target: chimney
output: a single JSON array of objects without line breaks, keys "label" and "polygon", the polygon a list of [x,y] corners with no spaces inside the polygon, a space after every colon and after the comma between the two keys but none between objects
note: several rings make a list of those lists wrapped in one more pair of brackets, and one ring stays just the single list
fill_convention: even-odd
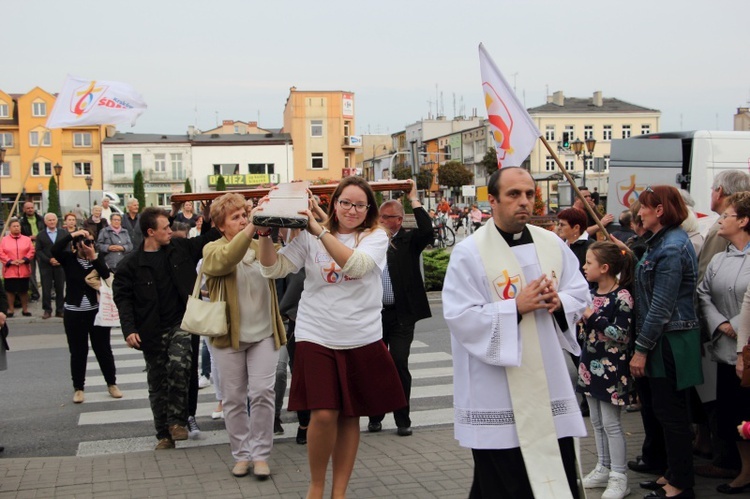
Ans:
[{"label": "chimney", "polygon": [[232,126],[234,125],[234,121],[232,120],[223,120],[222,123],[223,126]]},{"label": "chimney", "polygon": [[598,107],[602,107],[603,106],[603,102],[602,91],[595,91],[593,95],[593,102],[594,106]]},{"label": "chimney", "polygon": [[195,126],[191,125],[189,127],[188,125],[188,130],[187,134],[189,139],[193,139],[195,135]]},{"label": "chimney", "polygon": [[560,106],[564,106],[564,96],[563,91],[555,91],[553,95],[553,101],[552,99],[553,104]]},{"label": "chimney", "polygon": [[258,125],[257,121],[249,121],[248,123],[248,127],[253,128],[253,127],[257,128],[258,126]]},{"label": "chimney", "polygon": [[553,102],[553,96],[551,95],[547,95],[546,97],[546,101],[548,104]]}]

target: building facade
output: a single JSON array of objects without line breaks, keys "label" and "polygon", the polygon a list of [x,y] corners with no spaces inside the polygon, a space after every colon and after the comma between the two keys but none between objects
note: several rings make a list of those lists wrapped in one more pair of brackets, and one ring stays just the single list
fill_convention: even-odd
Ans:
[{"label": "building facade", "polygon": [[746,107],[739,107],[734,117],[734,131],[750,131],[750,108]]},{"label": "building facade", "polygon": [[361,138],[355,135],[354,93],[343,91],[300,91],[292,86],[284,108],[283,123],[283,132],[289,134],[294,145],[293,162],[295,180],[312,180],[323,178],[335,180],[356,173],[355,162],[355,150],[361,146]]},{"label": "building facade", "polygon": [[[577,139],[583,141],[591,137],[596,140],[593,157],[587,161],[585,172],[585,182],[592,190],[595,186],[600,193],[606,194],[608,187],[608,166],[612,139],[624,139],[633,136],[659,132],[661,111],[628,103],[615,98],[604,98],[599,90],[590,98],[577,98],[565,97],[561,90],[548,97],[544,105],[528,109],[529,114],[546,140],[556,151],[566,170],[579,173],[578,185],[584,185],[584,171],[583,160],[576,157],[570,144]],[[559,168],[541,141],[537,142],[529,157],[529,171],[538,178],[548,174],[559,172]],[[550,181],[549,189],[542,188],[544,195],[550,192],[548,203],[551,208],[556,208],[558,203],[557,181]],[[598,163],[602,165],[602,171],[595,171],[594,165]],[[602,158],[597,162],[595,158]]]},{"label": "building facade", "polygon": [[87,192],[86,178],[91,177],[93,190],[102,190],[101,144],[106,134],[106,126],[75,127],[50,130],[46,128],[47,119],[55,103],[56,96],[36,86],[26,94],[11,94],[0,90],[0,146],[6,149],[5,161],[0,168],[0,199],[4,208],[9,209],[18,198],[20,204],[26,200],[34,202],[39,212],[47,211],[46,201],[50,180],[55,174],[55,164],[62,167],[59,179],[60,202],[63,207],[70,207],[66,196],[72,198],[74,192]]}]

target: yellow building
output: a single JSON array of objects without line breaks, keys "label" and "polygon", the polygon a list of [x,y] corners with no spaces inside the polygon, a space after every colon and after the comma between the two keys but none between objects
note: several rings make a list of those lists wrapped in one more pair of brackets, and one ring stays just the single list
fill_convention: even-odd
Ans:
[{"label": "yellow building", "polygon": [[[54,165],[62,165],[59,190],[64,191],[87,191],[86,177],[91,176],[93,180],[92,190],[102,190],[101,142],[105,133],[105,126],[89,126],[48,130],[45,125],[57,97],[36,86],[26,94],[10,94],[0,90],[0,146],[6,148],[5,162],[0,172],[0,188],[3,204],[10,205],[21,192],[20,202],[27,200],[35,202],[39,211],[45,211],[47,206],[42,206],[43,193],[49,189],[50,178],[55,174]],[[60,201],[64,206],[64,193]]]},{"label": "yellow building", "polygon": [[361,137],[355,136],[354,101],[354,93],[342,91],[299,91],[292,86],[285,106],[282,132],[290,134],[294,148],[294,180],[312,180],[323,178],[336,180],[355,173],[355,150],[361,146]]},{"label": "yellow building", "polygon": [[[527,110],[544,137],[556,151],[565,168],[570,171],[579,173],[577,182],[580,186],[586,183],[592,190],[595,186],[601,194],[607,195],[608,183],[610,149],[612,140],[658,132],[660,123],[660,111],[628,103],[615,98],[604,98],[601,91],[595,92],[591,98],[577,98],[565,97],[561,90],[548,97],[546,104]],[[538,177],[559,172],[559,168],[541,141],[537,142],[529,158],[531,173]],[[575,140],[585,141],[591,137],[596,140],[592,158],[586,161],[585,182],[584,178],[583,159],[576,157],[570,144]],[[555,208],[557,202],[557,182],[550,182],[550,205]],[[598,162],[603,166],[603,170],[598,172],[594,168],[597,158],[602,158]],[[546,190],[543,185],[542,191],[546,194]]]}]

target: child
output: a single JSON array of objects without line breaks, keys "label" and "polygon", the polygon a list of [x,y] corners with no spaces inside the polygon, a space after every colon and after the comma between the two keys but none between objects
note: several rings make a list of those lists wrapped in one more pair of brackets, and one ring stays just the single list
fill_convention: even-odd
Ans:
[{"label": "child", "polygon": [[633,298],[628,290],[633,280],[633,259],[612,242],[596,242],[589,247],[583,269],[587,280],[592,284],[593,306],[585,311],[580,331],[583,342],[583,348],[578,369],[578,382],[577,391],[585,395],[588,402],[598,455],[598,465],[583,480],[584,488],[606,488],[601,499],[622,499],[630,493],[626,472],[626,445],[621,423],[621,409],[629,403],[629,395],[632,385],[629,372],[629,345],[634,321]]}]

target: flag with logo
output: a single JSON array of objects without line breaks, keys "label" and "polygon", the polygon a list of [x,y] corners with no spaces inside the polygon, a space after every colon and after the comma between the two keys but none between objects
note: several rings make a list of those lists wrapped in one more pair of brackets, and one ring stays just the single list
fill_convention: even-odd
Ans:
[{"label": "flag with logo", "polygon": [[498,169],[507,166],[520,166],[532,151],[536,141],[541,134],[531,118],[481,43],[479,49],[480,67],[484,97],[492,135],[494,139],[497,153]]},{"label": "flag with logo", "polygon": [[114,81],[82,79],[68,75],[62,89],[58,95],[54,106],[47,121],[46,127],[51,129],[74,126],[115,124],[128,122],[134,127],[137,118],[144,112],[147,106],[141,95],[129,84]]}]

